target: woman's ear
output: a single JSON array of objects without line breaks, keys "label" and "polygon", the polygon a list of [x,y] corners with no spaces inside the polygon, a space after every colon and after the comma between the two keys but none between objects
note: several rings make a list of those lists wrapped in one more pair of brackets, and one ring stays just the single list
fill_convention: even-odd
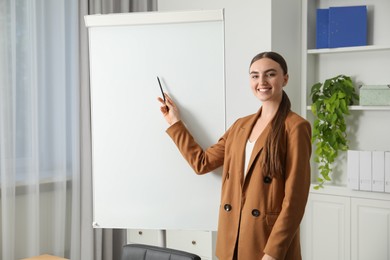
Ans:
[{"label": "woman's ear", "polygon": [[284,77],[283,87],[287,85],[289,78],[289,74],[285,74]]}]

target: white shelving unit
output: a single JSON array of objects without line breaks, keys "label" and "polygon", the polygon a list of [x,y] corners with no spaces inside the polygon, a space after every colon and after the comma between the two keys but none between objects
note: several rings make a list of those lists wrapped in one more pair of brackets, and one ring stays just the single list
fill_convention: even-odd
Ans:
[{"label": "white shelving unit", "polygon": [[[311,104],[310,91],[313,84],[338,75],[343,74],[351,77],[356,86],[363,85],[390,84],[390,15],[390,0],[302,0],[302,69],[301,112],[310,122],[314,120],[311,110]],[[390,259],[390,236],[390,193],[382,193],[355,191],[347,189],[346,154],[341,153],[338,160],[334,165],[333,183],[318,191],[311,188],[307,209],[302,224],[302,251],[304,260],[320,260],[325,259],[348,260],[381,259]],[[368,46],[363,46],[328,49],[315,49],[316,31],[316,9],[334,6],[352,6],[365,4],[368,8]],[[361,106],[357,104],[349,107],[351,115],[347,117],[349,146],[351,150],[390,150],[390,143],[388,134],[390,130],[390,106]],[[316,165],[313,161],[312,167],[313,175],[317,174]],[[376,236],[380,237],[383,241],[377,242]]]},{"label": "white shelving unit", "polygon": [[[305,115],[309,109],[306,108],[311,102],[309,95],[311,86],[317,82],[322,82],[326,79],[341,74],[351,76],[357,85],[368,84],[390,84],[390,32],[389,28],[390,22],[390,17],[388,13],[390,9],[390,2],[387,0],[304,0],[302,3],[302,59],[302,113]],[[331,6],[350,6],[352,5],[367,5],[368,11],[368,45],[340,48],[332,48],[316,49],[316,8],[327,8]],[[366,110],[373,110],[369,108]]]},{"label": "white shelving unit", "polygon": [[[356,86],[365,85],[390,84],[390,15],[390,1],[386,0],[303,0],[302,5],[302,65],[301,114],[311,121],[315,120],[311,111],[311,100],[310,93],[312,85],[318,82],[323,82],[328,78],[343,74],[351,77]],[[368,10],[368,45],[339,48],[332,48],[316,49],[316,9],[321,8],[327,8],[331,6],[352,6],[354,5],[366,5]],[[349,107],[351,114],[347,119],[349,126],[348,132],[350,149],[361,150],[390,150],[390,141],[386,142],[390,128],[390,106],[361,106],[357,104]],[[345,158],[342,154],[341,160],[337,162],[334,171],[336,185],[346,186],[347,182]],[[313,162],[313,173],[317,173],[315,165]]]},{"label": "white shelving unit", "polygon": [[379,259],[387,260],[390,259],[390,239],[388,235],[390,232],[390,194],[369,192],[353,191],[347,189],[343,187],[325,187],[327,189],[311,192],[306,210],[305,217],[301,226],[302,248],[303,260],[356,260]]}]

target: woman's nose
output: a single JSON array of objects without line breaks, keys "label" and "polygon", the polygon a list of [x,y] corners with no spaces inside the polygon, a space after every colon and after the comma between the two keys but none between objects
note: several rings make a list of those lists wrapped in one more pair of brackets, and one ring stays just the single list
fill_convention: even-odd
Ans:
[{"label": "woman's nose", "polygon": [[263,85],[267,83],[266,78],[265,76],[261,75],[260,74],[258,80],[259,78],[259,84]]}]

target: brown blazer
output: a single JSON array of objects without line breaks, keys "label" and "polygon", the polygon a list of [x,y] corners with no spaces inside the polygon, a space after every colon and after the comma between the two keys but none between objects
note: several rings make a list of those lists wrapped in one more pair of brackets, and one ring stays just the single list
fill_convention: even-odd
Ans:
[{"label": "brown blazer", "polygon": [[276,176],[271,178],[263,174],[259,161],[267,134],[272,130],[270,123],[256,141],[245,178],[244,177],[244,165],[245,147],[253,126],[261,112],[261,108],[257,113],[237,120],[220,139],[217,143],[205,150],[199,146],[180,120],[166,130],[175,143],[184,157],[189,163],[197,174],[203,174],[213,170],[223,165],[222,187],[218,229],[216,254],[220,260],[232,260],[237,246],[237,260],[260,260],[265,252],[279,260],[301,260],[299,233],[299,226],[304,213],[308,195],[310,183],[311,129],[309,122],[293,112],[288,113],[285,123],[285,133],[282,150],[285,171],[284,176]]}]

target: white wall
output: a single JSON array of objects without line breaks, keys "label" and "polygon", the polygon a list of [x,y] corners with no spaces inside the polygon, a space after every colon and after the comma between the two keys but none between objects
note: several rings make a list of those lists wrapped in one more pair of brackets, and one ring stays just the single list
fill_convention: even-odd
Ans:
[{"label": "white wall", "polygon": [[233,0],[158,0],[158,11],[164,11],[209,9],[225,9],[225,50],[226,72],[226,102],[227,126],[229,126],[239,117],[256,112],[260,106],[260,102],[254,97],[250,89],[248,72],[250,60],[258,53],[265,51],[272,50],[279,52],[285,57],[288,63],[290,72],[290,82],[286,88],[286,90],[291,100],[293,106],[293,110],[299,113],[300,103],[300,75],[301,45],[300,16],[301,4],[299,0],[242,0],[240,1]]}]

